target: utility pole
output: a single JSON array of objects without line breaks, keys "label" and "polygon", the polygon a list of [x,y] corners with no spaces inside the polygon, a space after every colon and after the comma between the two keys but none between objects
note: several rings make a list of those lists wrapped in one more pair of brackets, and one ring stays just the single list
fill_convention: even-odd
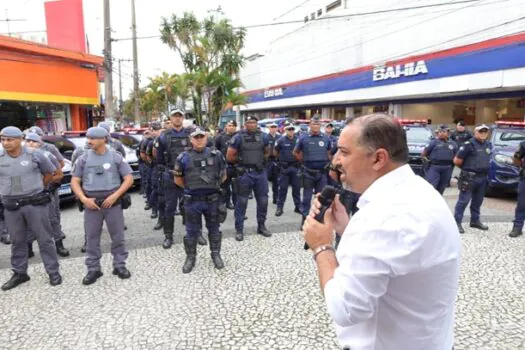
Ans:
[{"label": "utility pole", "polygon": [[123,105],[122,86],[122,78],[121,63],[124,62],[128,62],[133,61],[130,59],[118,59],[118,64],[119,84],[119,114],[120,120],[122,117],[123,109]]},{"label": "utility pole", "polygon": [[7,26],[7,35],[10,36],[12,35],[10,28],[10,22],[21,21],[25,21],[25,19],[13,19],[9,18],[8,14],[8,10],[6,7],[5,12],[5,19],[0,19],[0,22],[6,22]]},{"label": "utility pole", "polygon": [[133,74],[134,96],[134,115],[135,121],[140,120],[140,116],[139,85],[138,60],[137,45],[136,20],[135,7],[135,0],[131,0],[132,12],[132,26],[133,48]]},{"label": "utility pole", "polygon": [[113,73],[112,64],[111,36],[110,13],[110,5],[109,0],[104,0],[104,51],[105,85],[105,119],[112,119],[115,115],[114,111],[113,98],[113,86],[112,71]]}]

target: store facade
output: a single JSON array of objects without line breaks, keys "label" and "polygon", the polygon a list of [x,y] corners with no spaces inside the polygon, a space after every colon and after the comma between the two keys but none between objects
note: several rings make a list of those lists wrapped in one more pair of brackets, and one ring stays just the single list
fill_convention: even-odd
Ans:
[{"label": "store facade", "polygon": [[82,130],[88,128],[90,116],[100,103],[99,84],[97,69],[104,62],[101,57],[54,48],[47,46],[0,35],[0,127],[15,125],[23,129],[33,125],[39,125],[45,132],[57,134],[67,130]]}]

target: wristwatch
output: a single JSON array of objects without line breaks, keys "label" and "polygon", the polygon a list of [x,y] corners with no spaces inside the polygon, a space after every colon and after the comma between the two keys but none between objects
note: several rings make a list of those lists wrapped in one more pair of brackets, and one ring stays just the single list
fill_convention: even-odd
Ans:
[{"label": "wristwatch", "polygon": [[324,251],[330,250],[334,252],[336,251],[332,245],[321,245],[313,250],[313,258],[315,262],[317,257],[317,256]]}]

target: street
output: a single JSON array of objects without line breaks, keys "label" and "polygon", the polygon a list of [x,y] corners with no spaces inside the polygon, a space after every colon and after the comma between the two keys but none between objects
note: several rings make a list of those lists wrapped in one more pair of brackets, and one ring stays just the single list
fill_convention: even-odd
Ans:
[{"label": "street", "polygon": [[[338,349],[331,321],[327,315],[311,255],[303,250],[299,231],[300,215],[294,214],[290,196],[283,217],[274,217],[275,205],[269,204],[268,227],[274,234],[271,238],[256,237],[255,202],[250,201],[245,229],[246,237],[244,242],[235,242],[232,210],[222,229],[224,236],[222,254],[226,267],[220,271],[214,270],[207,247],[199,247],[196,268],[191,274],[183,275],[181,269],[184,259],[180,217],[176,217],[176,243],[171,250],[161,249],[162,231],[152,231],[155,221],[143,210],[144,204],[139,193],[133,193],[133,206],[126,212],[127,242],[130,254],[127,262],[133,278],[123,281],[112,275],[107,230],[103,237],[103,277],[92,286],[82,286],[81,281],[86,271],[80,249],[83,242],[82,217],[75,205],[64,206],[62,223],[67,236],[65,244],[72,254],[70,258],[60,259],[64,283],[57,287],[50,287],[39,256],[37,245],[29,269],[30,281],[13,290],[0,294],[0,316],[2,327],[0,334],[0,349],[156,349]],[[511,239],[507,235],[512,226],[515,198],[510,196],[503,198],[486,198],[482,208],[482,221],[489,223],[490,231],[484,232],[468,228],[469,216],[465,216],[462,269],[456,316],[455,349],[525,349],[525,308],[523,294],[525,279],[523,238]],[[10,277],[9,246],[0,245],[0,282]],[[457,188],[451,187],[445,192],[445,198],[452,210],[457,198]]]}]

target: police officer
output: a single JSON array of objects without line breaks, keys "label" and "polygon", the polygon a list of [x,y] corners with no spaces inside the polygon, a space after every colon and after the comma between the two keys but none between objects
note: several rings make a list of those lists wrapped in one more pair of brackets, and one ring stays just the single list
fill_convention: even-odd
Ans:
[{"label": "police officer", "polygon": [[[11,244],[11,241],[10,236],[7,230],[6,223],[5,225],[4,210],[3,206],[0,201],[0,242],[1,242],[7,245]],[[1,149],[0,152],[2,152]]]},{"label": "police officer", "polygon": [[513,156],[514,164],[520,168],[520,179],[518,189],[517,203],[515,211],[515,218],[513,222],[513,227],[510,233],[509,232],[509,236],[514,238],[522,235],[522,231],[524,223],[525,217],[525,164],[524,160],[525,156],[525,141],[520,143],[520,144],[518,149]]},{"label": "police officer", "polygon": [[191,272],[195,265],[198,239],[202,231],[202,216],[205,220],[210,244],[211,256],[215,268],[222,269],[224,264],[220,255],[222,237],[219,227],[226,217],[226,207],[221,201],[219,192],[221,183],[226,179],[226,167],[224,158],[220,152],[206,147],[207,141],[207,132],[197,127],[191,134],[192,150],[184,152],[177,158],[174,171],[175,177],[175,182],[179,187],[184,188],[184,213],[186,232],[184,239],[184,246],[186,254],[186,259],[182,269],[184,274]]},{"label": "police officer", "polygon": [[295,207],[295,212],[301,214],[300,205],[301,207],[300,188],[300,183],[298,175],[299,169],[299,163],[293,154],[298,138],[295,134],[295,129],[293,125],[288,123],[284,126],[285,130],[285,135],[279,138],[276,143],[274,149],[274,153],[280,168],[279,181],[279,191],[275,215],[279,217],[283,214],[283,208],[287,196],[289,185],[292,187],[292,196]]},{"label": "police officer", "polygon": [[269,126],[269,131],[268,135],[270,150],[270,154],[267,165],[268,179],[272,184],[272,188],[273,204],[277,204],[278,195],[279,191],[279,185],[278,178],[279,168],[277,164],[277,159],[274,155],[275,142],[282,136],[277,133],[278,124],[272,122]]},{"label": "police officer", "polygon": [[[139,170],[141,177],[140,185],[140,189],[139,193],[143,195],[146,199],[148,197],[147,193],[148,170],[148,166],[144,152],[146,143],[147,143],[148,139],[152,138],[150,130],[146,130],[143,135],[142,139],[137,146],[136,153],[138,159],[139,165]],[[149,176],[149,180],[151,179]]]},{"label": "police officer", "polygon": [[489,128],[484,124],[480,124],[475,129],[474,137],[460,146],[459,150],[454,160],[454,164],[462,169],[458,182],[458,187],[460,190],[460,194],[456,204],[454,216],[460,233],[465,233],[461,224],[462,222],[464,211],[471,200],[470,208],[471,214],[470,227],[477,228],[481,230],[488,230],[488,227],[480,222],[480,208],[484,198],[487,181],[487,175],[489,168],[490,158],[490,154],[492,150],[492,144],[487,140],[489,135]]},{"label": "police officer", "polygon": [[465,142],[470,140],[473,136],[472,133],[465,128],[465,123],[463,120],[459,120],[456,124],[456,130],[450,135],[450,139],[455,142],[457,143],[458,147],[462,146]]},{"label": "police officer", "polygon": [[430,162],[430,165],[426,173],[426,180],[442,195],[449,183],[452,173],[454,167],[453,162],[454,157],[458,150],[457,143],[448,140],[449,128],[445,125],[440,125],[437,130],[437,139],[432,140],[422,153],[422,157],[428,158]]},{"label": "police officer", "polygon": [[111,125],[108,123],[104,122],[100,122],[97,126],[103,128],[108,132],[107,143],[109,145],[115,150],[121,154],[124,158],[125,160],[126,156],[126,152],[121,141],[117,139],[111,137]]},{"label": "police officer", "polygon": [[154,143],[155,138],[160,135],[161,127],[161,123],[154,120],[150,125],[151,130],[149,136],[144,141],[141,146],[140,155],[144,162],[145,166],[145,170],[144,172],[147,177],[146,184],[146,200],[148,205],[151,206],[152,212],[150,216],[153,220],[154,219],[158,218],[158,207],[157,196],[153,194],[154,181],[158,181],[158,174],[154,174],[155,166],[155,160],[152,156],[152,151]]},{"label": "police officer", "polygon": [[4,291],[14,288],[30,279],[27,273],[28,263],[27,234],[30,229],[36,236],[45,270],[49,275],[49,283],[54,286],[63,283],[59,271],[59,264],[49,217],[51,199],[44,187],[50,182],[55,168],[49,159],[41,152],[22,146],[23,133],[17,127],[9,126],[1,130],[0,137],[3,148],[0,152],[0,193],[4,208],[5,222],[12,241],[11,253],[12,277],[1,287]]},{"label": "police officer", "polygon": [[[326,124],[325,129],[325,133],[329,138],[332,143],[332,148],[330,152],[331,156],[335,155],[337,151],[337,144],[338,138],[334,135],[333,134],[334,128],[333,123],[329,122],[331,123]],[[329,176],[327,176],[327,184],[333,186],[337,186],[340,185]]]},{"label": "police officer", "polygon": [[[151,164],[148,160],[147,155],[147,147],[153,143],[153,137],[150,131],[146,137],[145,135],[139,146],[140,154],[140,158],[143,165],[143,170],[141,176],[141,183],[144,182],[145,186],[144,196],[146,203],[145,210],[153,209],[152,211],[151,218],[155,218],[158,216],[156,207],[155,209],[150,201],[152,189],[151,174],[152,168]],[[161,123],[157,124],[160,130],[160,124]]]},{"label": "police officer", "polygon": [[[223,194],[223,201],[228,209],[233,209],[236,207],[234,205],[236,201],[236,195],[232,187],[232,181],[236,176],[236,170],[234,164],[227,163],[227,178],[225,182],[221,185]],[[225,131],[216,137],[215,141],[215,145],[216,149],[222,153],[224,157],[226,157],[227,151],[233,137],[236,133],[237,125],[236,121],[232,120],[226,124]]]},{"label": "police officer", "polygon": [[[157,130],[159,125],[155,124],[152,124],[152,137],[151,142],[148,143],[146,149],[146,157],[152,168],[151,171],[151,193],[148,201],[152,204],[153,212],[157,211],[157,217],[158,219],[156,225],[154,226],[154,230],[159,230],[163,228],[165,213],[165,205],[163,179],[163,172],[159,170],[161,166],[158,162],[156,149],[154,145],[159,143],[159,137],[164,130],[162,128]],[[151,218],[155,218],[153,214],[152,214]]]},{"label": "police officer", "polygon": [[113,256],[113,274],[122,279],[128,279],[131,275],[125,265],[129,253],[125,247],[124,234],[123,197],[133,184],[132,170],[121,154],[106,146],[106,139],[109,133],[102,127],[93,127],[88,130],[86,135],[90,146],[89,150],[78,159],[74,166],[71,183],[72,189],[84,206],[84,228],[87,240],[86,263],[88,271],[82,282],[85,285],[90,285],[103,275],[100,265],[101,253],[100,245],[103,222],[105,221],[111,238],[111,252]]},{"label": "police officer", "polygon": [[[70,255],[69,251],[64,247],[63,242],[65,235],[62,230],[60,216],[60,200],[57,192],[63,177],[62,167],[60,165],[57,158],[53,156],[49,151],[42,150],[43,143],[39,135],[35,133],[28,133],[25,138],[27,147],[31,149],[40,149],[49,159],[55,168],[51,181],[47,184],[46,189],[51,193],[51,199],[49,217],[52,230],[58,255],[65,257]],[[34,256],[32,245],[34,238],[34,232],[29,232],[28,249],[28,253],[29,257]]]},{"label": "police officer", "polygon": [[311,204],[312,195],[321,191],[327,185],[327,167],[330,161],[332,147],[333,147],[329,137],[320,132],[320,118],[317,116],[313,116],[310,122],[310,132],[299,139],[294,151],[294,155],[298,160],[303,162],[302,178],[303,188],[303,195],[301,212],[303,216],[303,222],[308,214]]},{"label": "police officer", "polygon": [[271,235],[265,225],[267,215],[268,201],[268,180],[265,162],[269,155],[270,149],[268,135],[258,130],[257,125],[258,119],[253,116],[249,116],[246,120],[244,129],[234,136],[227,152],[227,161],[237,165],[237,170],[238,176],[234,184],[237,194],[237,202],[235,206],[235,218],[236,240],[241,242],[244,237],[244,221],[249,196],[254,190],[257,206],[257,222],[258,224],[257,233],[265,237],[270,237]]}]

